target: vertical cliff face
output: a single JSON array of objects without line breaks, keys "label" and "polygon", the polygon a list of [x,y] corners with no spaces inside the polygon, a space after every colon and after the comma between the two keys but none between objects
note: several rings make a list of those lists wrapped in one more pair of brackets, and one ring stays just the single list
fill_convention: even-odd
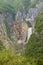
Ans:
[{"label": "vertical cliff face", "polygon": [[[18,23],[17,20],[14,24],[14,30],[17,36],[17,38],[22,40],[26,37],[23,37],[27,35],[25,35],[28,30],[28,25],[24,22],[20,20],[19,21]],[[20,24],[20,22],[21,22],[21,23]]]},{"label": "vertical cliff face", "polygon": [[[27,37],[28,26],[27,23],[22,19],[22,13],[19,14],[19,13],[16,15],[16,18],[14,23],[14,30],[18,39],[18,41],[20,40],[21,41],[20,44],[25,44],[26,41],[28,41],[26,39]],[[25,40],[26,40],[26,41]],[[24,42],[23,41],[24,41]]]}]

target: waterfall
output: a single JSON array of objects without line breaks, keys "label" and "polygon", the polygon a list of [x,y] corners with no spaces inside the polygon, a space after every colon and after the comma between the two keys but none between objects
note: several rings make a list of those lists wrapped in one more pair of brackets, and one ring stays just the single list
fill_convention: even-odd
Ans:
[{"label": "waterfall", "polygon": [[32,33],[32,27],[28,28],[28,39],[27,37],[28,41]]}]

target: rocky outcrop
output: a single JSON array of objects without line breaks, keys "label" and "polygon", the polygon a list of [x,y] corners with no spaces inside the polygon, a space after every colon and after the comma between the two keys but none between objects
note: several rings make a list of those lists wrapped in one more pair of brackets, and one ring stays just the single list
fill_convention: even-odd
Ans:
[{"label": "rocky outcrop", "polygon": [[[28,26],[26,22],[21,18],[23,16],[20,14],[18,15],[17,13],[17,16],[15,17],[17,17],[14,23],[14,30],[18,39],[19,40],[24,41],[24,42],[19,42],[23,44],[24,43],[25,45],[26,40],[25,42],[27,34],[28,28]],[[20,17],[19,18],[19,16],[20,16]]]}]

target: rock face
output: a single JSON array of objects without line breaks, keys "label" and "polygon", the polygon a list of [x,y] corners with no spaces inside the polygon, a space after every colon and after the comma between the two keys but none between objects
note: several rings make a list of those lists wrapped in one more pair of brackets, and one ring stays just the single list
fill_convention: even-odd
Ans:
[{"label": "rock face", "polygon": [[26,21],[30,23],[32,27],[33,31],[33,34],[35,30],[34,29],[36,21],[35,23],[34,21],[35,19],[42,10],[43,12],[43,1],[42,1],[37,4],[36,5],[36,6],[29,9],[26,17]]},{"label": "rock face", "polygon": [[[24,41],[24,45],[26,41],[27,41],[26,38],[27,38],[27,31],[28,31],[28,26],[27,23],[25,23],[22,19],[17,19],[17,20],[15,20],[15,22],[14,22],[14,31],[15,31],[16,35],[17,36],[18,40]],[[20,43],[23,43],[23,42],[20,42]],[[26,41],[25,40],[26,40]]]},{"label": "rock face", "polygon": [[34,19],[37,15],[38,17],[39,12],[43,9],[43,0],[41,3],[40,1],[37,5],[36,3],[36,6],[29,9],[27,14],[27,18],[31,18],[33,15]]}]

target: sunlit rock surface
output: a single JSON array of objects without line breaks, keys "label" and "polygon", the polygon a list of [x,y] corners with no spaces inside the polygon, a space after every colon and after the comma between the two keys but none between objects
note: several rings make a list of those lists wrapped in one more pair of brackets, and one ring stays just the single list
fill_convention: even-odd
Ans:
[{"label": "sunlit rock surface", "polygon": [[[20,40],[26,42],[27,36],[28,27],[27,23],[23,22],[25,21],[20,20],[16,20],[14,23],[14,30],[19,41]],[[23,43],[22,41],[21,43]],[[20,44],[20,41],[19,42]]]}]

